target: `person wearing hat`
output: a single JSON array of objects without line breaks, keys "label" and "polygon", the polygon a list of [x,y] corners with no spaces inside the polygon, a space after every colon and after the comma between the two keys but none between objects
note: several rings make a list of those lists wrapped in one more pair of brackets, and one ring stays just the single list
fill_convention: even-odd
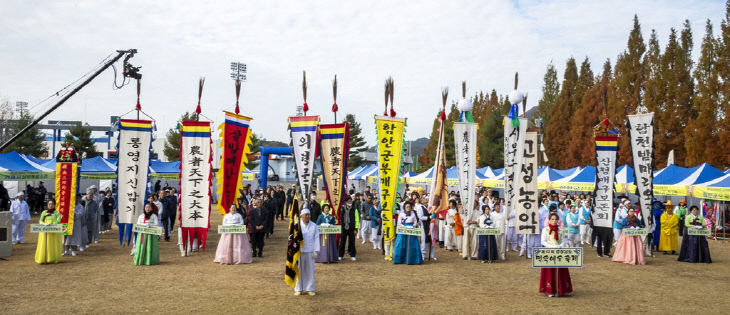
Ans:
[{"label": "person wearing hat", "polygon": [[616,211],[614,216],[613,229],[613,245],[615,246],[620,238],[623,227],[622,221],[627,218],[628,214],[628,207],[630,207],[630,200],[622,198],[620,203]]},{"label": "person wearing hat", "polygon": [[670,250],[672,254],[675,254],[678,249],[678,237],[677,239],[679,220],[677,215],[673,213],[674,207],[673,209],[671,201],[668,201],[667,203],[665,212],[661,215],[661,233],[660,238],[659,251],[663,251],[666,255]]},{"label": "person wearing hat", "polygon": [[87,247],[91,242],[98,243],[99,239],[99,214],[98,216],[99,205],[95,199],[94,189],[93,186],[88,189],[86,194],[84,197],[84,205],[86,216],[87,235],[87,239],[88,243],[86,243]]},{"label": "person wearing hat", "polygon": [[319,230],[317,225],[310,220],[311,216],[309,209],[306,208],[302,210],[300,217],[300,227],[302,238],[302,243],[299,262],[300,273],[295,285],[295,295],[302,295],[304,292],[310,296],[315,296],[315,264],[314,257],[317,256],[320,249],[319,236]]},{"label": "person wearing hat", "polygon": [[25,195],[22,191],[17,193],[17,198],[11,204],[10,210],[12,214],[12,243],[14,244],[18,243],[23,244],[24,242],[26,224],[30,219],[29,205],[25,200]]},{"label": "person wearing hat", "polygon": [[679,235],[682,236],[684,235],[685,218],[687,214],[687,204],[685,200],[681,200],[679,204],[675,207],[674,212],[677,216],[679,220]]}]

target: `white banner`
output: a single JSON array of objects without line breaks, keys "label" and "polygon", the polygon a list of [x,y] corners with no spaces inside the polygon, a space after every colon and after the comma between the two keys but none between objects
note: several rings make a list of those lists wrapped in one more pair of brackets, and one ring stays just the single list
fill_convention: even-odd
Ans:
[{"label": "white banner", "polygon": [[146,191],[149,172],[150,149],[152,138],[152,134],[151,121],[126,120],[122,119],[120,125],[118,148],[117,186],[118,192],[118,221],[122,224],[129,224],[136,223],[139,215],[143,213],[144,205],[146,201]]},{"label": "white banner", "polygon": [[[210,179],[211,169],[211,149],[210,126],[201,126],[204,122],[192,122],[184,121],[182,128],[181,160],[180,191],[181,227],[186,228],[208,228],[211,199],[210,192],[211,183]],[[186,125],[189,123],[196,123],[193,125]]]},{"label": "white banner", "polygon": [[644,223],[648,229],[654,224],[654,219],[652,213],[653,185],[653,170],[652,166],[653,160],[653,119],[654,113],[628,115],[629,125],[629,131],[636,185],[637,187],[642,217],[646,219]]},{"label": "white banner", "polygon": [[309,194],[312,190],[313,175],[315,164],[317,129],[319,122],[319,116],[295,116],[289,118],[290,128],[290,132],[298,182],[300,186],[303,200],[305,200],[305,207],[309,201]]},{"label": "white banner", "polygon": [[612,228],[612,222],[613,192],[615,174],[616,150],[602,150],[598,149],[596,152],[597,156],[597,175],[595,195],[595,205],[593,217],[594,226],[599,227],[605,227]]},{"label": "white banner", "polygon": [[528,122],[526,118],[519,117],[519,127],[513,127],[511,123],[511,118],[504,116],[504,159],[505,205],[506,203],[505,215],[509,216],[516,202],[515,198],[518,187],[515,178],[515,174],[521,171],[526,130]]},{"label": "white banner", "polygon": [[516,174],[519,188],[515,191],[516,202],[514,205],[515,216],[517,224],[515,230],[517,234],[540,234],[538,209],[539,207],[537,177],[538,179],[538,160],[537,156],[538,152],[537,132],[527,132],[525,138],[521,171]]},{"label": "white banner", "polygon": [[458,172],[460,195],[463,207],[470,215],[473,210],[475,199],[474,198],[476,186],[476,152],[477,130],[477,124],[473,123],[468,123],[454,122],[454,139],[456,155],[456,164]]}]

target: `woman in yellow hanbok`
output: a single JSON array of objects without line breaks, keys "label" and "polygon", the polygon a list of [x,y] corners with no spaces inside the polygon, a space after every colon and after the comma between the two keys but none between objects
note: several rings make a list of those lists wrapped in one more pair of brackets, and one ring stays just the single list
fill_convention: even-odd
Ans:
[{"label": "woman in yellow hanbok", "polygon": [[666,255],[670,250],[672,255],[677,253],[675,252],[679,249],[678,244],[678,229],[679,219],[676,214],[673,213],[673,208],[669,205],[664,212],[661,217],[661,231],[659,247],[659,251],[663,251]]},{"label": "woman in yellow hanbok", "polygon": [[[37,247],[35,257],[35,263],[42,264],[59,263],[63,248],[63,237],[61,233],[39,233]],[[55,208],[55,200],[52,199],[47,202],[47,209],[41,213],[39,223],[42,224],[60,224],[61,219],[61,215]]]}]

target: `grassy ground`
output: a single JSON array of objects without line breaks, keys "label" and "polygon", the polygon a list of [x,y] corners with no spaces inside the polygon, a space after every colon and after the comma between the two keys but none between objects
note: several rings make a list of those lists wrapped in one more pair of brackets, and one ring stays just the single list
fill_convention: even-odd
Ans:
[{"label": "grassy ground", "polygon": [[214,215],[207,251],[181,258],[175,242],[160,242],[161,265],[155,266],[134,266],[128,249],[119,247],[116,230],[102,235],[102,241],[76,257],[64,257],[57,265],[36,265],[33,260],[37,235],[29,234],[24,245],[14,245],[12,257],[0,262],[0,302],[3,314],[28,313],[127,313],[131,312],[170,313],[347,313],[539,313],[619,312],[680,313],[727,313],[730,303],[727,292],[730,285],[730,245],[723,241],[710,241],[713,265],[678,263],[675,256],[658,255],[643,266],[632,266],[611,262],[605,258],[597,258],[591,248],[586,249],[584,268],[571,270],[574,292],[571,297],[548,298],[538,292],[539,270],[531,268],[530,261],[509,251],[507,261],[491,264],[460,260],[455,252],[437,251],[438,261],[418,266],[393,265],[384,261],[379,251],[373,251],[371,245],[358,245],[358,261],[316,266],[317,297],[292,296],[293,291],[283,283],[284,262],[286,246],[286,223],[277,221],[275,235],[266,241],[263,258],[255,258],[252,265],[219,265],[212,262],[219,235],[214,233],[221,217]]}]

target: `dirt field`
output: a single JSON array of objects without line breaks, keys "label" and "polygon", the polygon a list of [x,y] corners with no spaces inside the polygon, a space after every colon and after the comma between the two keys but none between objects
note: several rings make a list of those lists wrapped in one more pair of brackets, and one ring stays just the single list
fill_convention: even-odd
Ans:
[{"label": "dirt field", "polygon": [[[539,270],[531,268],[530,261],[509,252],[507,261],[491,264],[461,260],[454,252],[437,251],[438,261],[418,266],[406,266],[387,263],[371,245],[358,245],[358,261],[316,266],[317,297],[293,296],[293,292],[283,281],[286,240],[286,223],[277,221],[274,237],[266,240],[263,258],[255,258],[252,265],[219,265],[212,262],[219,237],[212,228],[207,251],[181,258],[175,242],[160,242],[160,266],[134,266],[128,249],[119,247],[116,230],[102,235],[102,241],[76,257],[63,257],[61,263],[54,265],[38,265],[33,262],[36,235],[29,233],[25,245],[14,245],[13,256],[0,263],[0,303],[3,314],[27,313],[200,313],[316,313],[488,313],[576,313],[588,311],[604,313],[694,313],[727,314],[730,304],[728,289],[730,285],[730,245],[725,241],[710,241],[713,265],[678,263],[675,256],[660,255],[648,259],[648,266],[632,266],[611,262],[605,258],[597,258],[593,249],[587,248],[583,269],[571,269],[574,291],[571,297],[548,298],[538,292]],[[216,227],[222,218],[214,214],[211,226]]]}]

